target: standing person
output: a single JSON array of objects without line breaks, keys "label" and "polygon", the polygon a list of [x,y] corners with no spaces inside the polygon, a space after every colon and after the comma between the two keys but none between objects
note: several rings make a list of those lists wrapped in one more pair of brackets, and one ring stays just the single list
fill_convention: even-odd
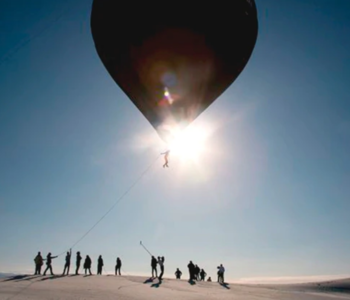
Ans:
[{"label": "standing person", "polygon": [[197,281],[200,279],[199,274],[200,276],[200,269],[198,265],[195,265],[195,269],[194,276]]},{"label": "standing person", "polygon": [[221,263],[220,268],[221,280],[223,284],[224,282],[224,277],[225,269],[223,265]]},{"label": "standing person", "polygon": [[35,266],[35,274],[33,275],[41,275],[41,268],[43,264],[43,259],[41,255],[41,252],[38,252],[37,256],[34,258]]},{"label": "standing person", "polygon": [[178,269],[180,268],[177,268],[177,270],[175,272],[176,279],[181,279],[182,272]]},{"label": "standing person", "polygon": [[121,270],[122,263],[119,257],[118,257],[116,261],[115,274],[116,276],[119,270],[119,275],[121,275],[120,268]]},{"label": "standing person", "polygon": [[54,275],[52,268],[52,259],[54,259],[58,257],[59,256],[52,256],[51,252],[49,253],[48,254],[46,258],[46,264],[47,266],[45,270],[43,275],[45,276],[47,271],[50,270],[51,275]]},{"label": "standing person", "polygon": [[88,256],[90,255],[86,255],[86,256],[83,267],[85,270],[85,275],[87,275],[87,270],[89,270],[89,274],[92,275],[91,269],[92,261],[90,257]]},{"label": "standing person", "polygon": [[157,260],[153,255],[151,260],[152,274],[152,278],[156,278],[157,276]]},{"label": "standing person", "polygon": [[103,260],[101,254],[98,259],[97,271],[97,275],[102,275],[102,270],[104,263],[103,265]]},{"label": "standing person", "polygon": [[195,277],[194,278],[195,274],[194,276],[195,271],[195,267],[192,261],[190,261],[188,265],[189,273],[189,282],[193,282]]},{"label": "standing person", "polygon": [[163,280],[162,279],[162,277],[164,273],[164,255],[163,257],[159,258],[161,257],[158,257],[158,263],[160,266],[161,272],[159,276],[159,281]]},{"label": "standing person", "polygon": [[224,275],[225,269],[221,263],[220,266],[216,267],[218,268],[218,282],[220,283],[224,283]]},{"label": "standing person", "polygon": [[205,278],[207,274],[206,273],[203,268],[202,270],[201,268],[200,275],[200,281],[205,281]]},{"label": "standing person", "polygon": [[76,270],[75,274],[78,275],[79,275],[79,272],[78,274],[80,266],[80,265],[82,258],[79,251],[78,251],[76,255]]},{"label": "standing person", "polygon": [[62,276],[63,274],[64,276],[67,269],[67,275],[69,275],[70,266],[71,258],[71,248],[69,252],[67,252],[65,260],[65,264],[63,272]]}]

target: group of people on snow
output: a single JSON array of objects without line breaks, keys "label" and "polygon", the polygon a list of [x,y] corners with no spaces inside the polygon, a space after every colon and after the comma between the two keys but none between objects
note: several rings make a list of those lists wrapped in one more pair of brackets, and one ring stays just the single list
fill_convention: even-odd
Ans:
[{"label": "group of people on snow", "polygon": [[[41,268],[46,260],[46,268],[43,274],[44,276],[49,270],[51,275],[54,275],[52,267],[52,260],[59,256],[53,256],[49,252],[44,260],[42,256],[40,251],[34,259],[35,265],[35,275],[41,275]],[[152,256],[151,261],[152,275],[152,279],[157,278],[161,281],[163,277],[164,273],[164,263],[165,259],[164,256],[155,258],[156,257]],[[191,260],[188,265],[189,273],[189,282],[200,281],[205,281],[207,273],[197,265],[196,266]],[[72,250],[71,252],[71,248],[66,254],[64,267],[62,275],[69,275],[71,260]],[[92,275],[91,269],[92,261],[88,254],[87,254],[84,262],[83,267],[86,276],[89,272],[89,275]],[[224,283],[224,275],[225,269],[222,264],[217,267],[218,271],[218,283]],[[81,265],[82,257],[79,251],[76,254],[76,265],[75,274],[79,276],[79,270]],[[97,275],[102,275],[102,271],[104,264],[103,259],[101,254],[97,261]],[[119,256],[116,260],[115,275],[121,275],[122,262]],[[178,267],[175,273],[176,279],[181,279],[182,273]],[[159,277],[157,268],[158,264],[160,267],[160,272]],[[211,282],[211,277],[206,281]]]},{"label": "group of people on snow", "polygon": [[[59,256],[52,256],[51,251],[44,260],[40,251],[34,259],[35,265],[35,275],[41,275],[41,268],[46,260],[46,268],[43,274],[44,276],[49,270],[51,275],[54,275],[52,267],[52,260]],[[70,268],[71,262],[71,250],[66,253],[64,269],[62,275],[69,275]],[[84,262],[83,267],[86,276],[89,271],[89,275],[92,275],[91,269],[92,261],[88,254],[87,254]],[[81,264],[82,257],[79,251],[76,254],[76,267],[75,274],[79,276],[79,271]],[[102,271],[104,264],[103,259],[101,254],[97,261],[97,275],[102,275]],[[118,257],[116,261],[115,271],[115,275],[121,275],[121,271],[122,263],[120,258]]]},{"label": "group of people on snow", "polygon": [[[189,270],[189,281],[192,282],[195,280],[198,281],[205,281],[205,276],[206,278],[207,273],[197,265],[193,264],[193,263],[191,260],[187,266]],[[209,276],[208,281],[211,281],[211,277],[210,278]]]}]

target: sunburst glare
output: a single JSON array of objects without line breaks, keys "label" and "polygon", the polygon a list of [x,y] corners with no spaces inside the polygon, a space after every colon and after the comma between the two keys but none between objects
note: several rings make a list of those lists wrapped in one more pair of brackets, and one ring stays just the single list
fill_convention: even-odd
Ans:
[{"label": "sunburst glare", "polygon": [[210,128],[202,126],[189,126],[188,128],[182,131],[180,129],[174,128],[172,134],[174,137],[173,141],[169,143],[169,149],[171,152],[171,156],[175,156],[179,158],[182,162],[193,162],[197,163],[205,154],[205,151],[208,150],[208,146],[206,143],[211,133]]}]

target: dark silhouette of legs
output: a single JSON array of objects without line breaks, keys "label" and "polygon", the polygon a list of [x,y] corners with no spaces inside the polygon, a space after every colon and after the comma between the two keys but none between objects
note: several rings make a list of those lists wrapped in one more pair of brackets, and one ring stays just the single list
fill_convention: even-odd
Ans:
[{"label": "dark silhouette of legs", "polygon": [[65,275],[66,272],[67,270],[67,274],[66,275],[70,275],[69,274],[70,266],[71,265],[66,263],[64,267],[63,274],[61,275]]},{"label": "dark silhouette of legs", "polygon": [[164,267],[161,267],[161,272],[159,276],[159,280],[162,280],[162,278],[164,271]]},{"label": "dark silhouette of legs", "polygon": [[40,273],[41,266],[40,265],[36,265],[35,270],[35,274],[33,275],[40,275],[41,271]]},{"label": "dark silhouette of legs", "polygon": [[76,270],[75,274],[78,275],[79,275],[78,271],[79,273],[80,263],[76,265]]},{"label": "dark silhouette of legs", "polygon": [[69,265],[67,264],[65,264],[64,269],[62,275],[66,275],[65,274],[67,270],[67,276],[69,272]]},{"label": "dark silhouette of legs", "polygon": [[153,278],[158,277],[157,274],[157,268],[156,267],[152,267],[152,276]]},{"label": "dark silhouette of legs", "polygon": [[46,275],[46,273],[49,269],[51,274],[51,275],[55,275],[53,273],[52,266],[50,265],[49,264],[45,270],[43,275]]}]

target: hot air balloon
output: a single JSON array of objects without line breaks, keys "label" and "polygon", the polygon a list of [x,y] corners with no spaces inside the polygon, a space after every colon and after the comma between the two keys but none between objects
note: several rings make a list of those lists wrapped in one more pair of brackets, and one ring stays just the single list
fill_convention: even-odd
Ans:
[{"label": "hot air balloon", "polygon": [[189,1],[140,1],[126,0],[119,2],[112,0],[93,0],[91,15],[91,31],[96,50],[102,62],[110,75],[154,128],[166,143],[172,138],[171,131],[174,126],[184,128],[192,122],[232,84],[245,67],[255,46],[258,32],[257,10],[254,0],[208,1],[193,2]]}]

